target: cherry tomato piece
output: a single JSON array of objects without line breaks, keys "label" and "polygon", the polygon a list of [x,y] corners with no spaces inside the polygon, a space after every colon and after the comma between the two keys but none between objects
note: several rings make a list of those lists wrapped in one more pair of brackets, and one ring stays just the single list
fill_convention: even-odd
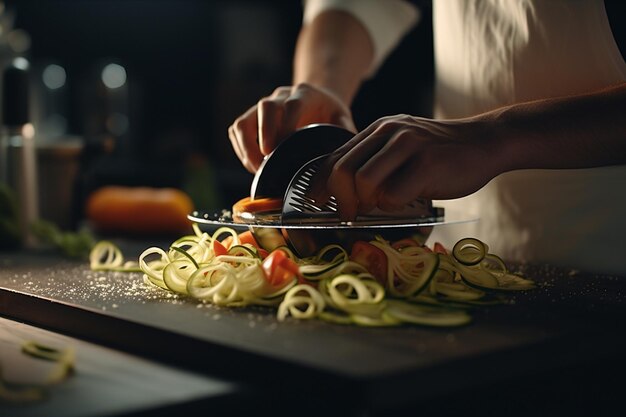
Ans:
[{"label": "cherry tomato piece", "polygon": [[228,251],[228,250],[222,243],[217,240],[213,240],[213,241],[211,246],[215,256],[227,255]]},{"label": "cherry tomato piece", "polygon": [[385,254],[382,250],[368,242],[362,241],[358,241],[353,244],[350,256],[351,260],[365,267],[375,278],[381,285],[386,286],[388,261]]},{"label": "cherry tomato piece", "polygon": [[295,262],[291,260],[285,252],[281,250],[274,250],[263,260],[262,265],[267,281],[272,285],[278,287],[282,286],[292,281],[292,280],[300,275],[299,267]]}]

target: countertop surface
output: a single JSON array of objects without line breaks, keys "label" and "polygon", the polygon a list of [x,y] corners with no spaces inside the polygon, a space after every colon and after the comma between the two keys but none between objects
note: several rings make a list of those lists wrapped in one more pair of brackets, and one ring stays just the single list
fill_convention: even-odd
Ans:
[{"label": "countertop surface", "polygon": [[610,355],[624,350],[626,324],[626,278],[591,274],[541,265],[517,265],[512,268],[539,283],[535,290],[507,295],[508,303],[472,311],[473,323],[460,328],[440,329],[412,326],[393,328],[370,328],[336,325],[318,321],[277,321],[273,310],[266,308],[220,308],[179,297],[144,283],[140,273],[91,272],[86,263],[66,260],[49,253],[0,254],[0,315],[55,330],[217,378],[244,384],[265,384],[283,387],[295,384],[306,389],[324,387],[319,394],[333,397],[336,388],[342,387],[341,396],[364,401],[367,408],[380,409],[403,402],[409,405],[428,398],[458,392],[478,386],[579,364],[599,355]]},{"label": "countertop surface", "polygon": [[[10,320],[0,318],[0,367],[4,384],[14,392],[33,386],[41,387],[42,400],[34,401],[0,402],[0,415],[15,417],[42,416],[57,416],[72,417],[137,413],[210,398],[215,399],[228,397],[237,391],[236,385],[219,379],[174,368],[119,351]],[[46,385],[46,378],[55,364],[25,355],[21,352],[24,341],[34,341],[40,344],[58,349],[72,348],[75,355],[75,369],[65,380],[53,385]]]}]

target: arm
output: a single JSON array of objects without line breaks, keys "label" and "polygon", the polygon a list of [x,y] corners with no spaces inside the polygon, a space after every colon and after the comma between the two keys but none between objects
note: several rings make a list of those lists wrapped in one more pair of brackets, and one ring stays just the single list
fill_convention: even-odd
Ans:
[{"label": "arm", "polygon": [[346,105],[350,105],[372,62],[374,53],[372,41],[367,31],[356,18],[345,12],[332,10],[324,12],[318,16],[309,24],[304,26],[301,31],[297,42],[294,60],[293,85],[304,83],[325,89],[334,94]]},{"label": "arm", "polygon": [[500,152],[504,164],[503,169],[507,171],[527,168],[584,168],[620,164],[626,164],[626,89],[626,82],[593,93],[561,98],[541,100],[509,106],[484,115],[487,122],[493,121],[496,136],[501,137],[502,148]]},{"label": "arm", "polygon": [[[496,176],[507,171],[532,168],[559,169],[594,167],[626,163],[626,82],[616,86],[588,94],[516,104],[472,117],[454,120],[433,120],[401,115],[380,119],[358,134],[343,147],[334,152],[321,171],[329,192],[337,198],[342,218],[346,220],[353,219],[359,211],[366,212],[375,207],[391,211],[399,208],[417,198],[442,199],[458,198],[476,191]],[[326,199],[322,187],[318,186],[317,200]]]},{"label": "arm", "polygon": [[349,107],[362,81],[373,74],[401,39],[419,19],[419,10],[404,0],[306,0],[304,10],[304,25],[299,36],[294,57],[293,85],[278,88],[269,96],[262,99],[236,120],[229,128],[229,137],[236,153],[246,168],[253,173],[257,170],[264,156],[268,154],[286,137],[296,129],[311,123],[332,123],[356,132]]},{"label": "arm", "polygon": [[250,172],[256,172],[264,156],[270,153],[282,139],[298,128],[311,123],[333,123],[355,131],[349,106],[369,67],[373,56],[372,44],[367,32],[355,18],[348,13],[331,10],[322,13],[302,28],[297,44],[294,60],[294,73],[293,86],[278,87],[270,96],[263,98],[235,121],[229,128],[229,135],[233,148],[244,165]]}]

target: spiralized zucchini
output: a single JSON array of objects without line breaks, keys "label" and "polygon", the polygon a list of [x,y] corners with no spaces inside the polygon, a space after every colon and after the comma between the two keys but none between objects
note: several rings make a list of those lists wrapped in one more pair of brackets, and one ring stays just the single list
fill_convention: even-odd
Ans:
[{"label": "spiralized zucchini", "polygon": [[17,386],[6,382],[2,376],[2,365],[0,362],[0,404],[4,402],[9,403],[27,403],[41,401],[46,397],[47,389],[53,385],[61,383],[71,376],[74,370],[75,354],[73,347],[57,348],[49,346],[33,341],[28,340],[22,343],[22,353],[37,360],[43,360],[53,363],[45,379],[36,385]]},{"label": "spiralized zucchini", "polygon": [[91,249],[89,257],[91,270],[102,271],[138,272],[140,271],[137,262],[131,261],[124,262],[124,257],[120,249],[114,244],[108,241],[100,241]]},{"label": "spiralized zucchini", "polygon": [[[250,244],[241,242],[236,231],[226,227],[219,228],[212,234],[207,234],[194,225],[194,234],[177,239],[167,251],[157,247],[147,249],[140,255],[138,264],[146,282],[172,292],[216,305],[233,307],[255,305],[277,307],[277,319],[283,321],[290,317],[297,319],[320,319],[335,323],[371,326],[392,326],[406,323],[431,326],[460,326],[472,321],[468,310],[474,307],[496,304],[502,301],[499,290],[530,290],[535,282],[509,272],[503,260],[490,252],[486,244],[475,238],[462,239],[448,252],[439,248],[437,253],[424,246],[412,245],[396,248],[379,236],[369,243],[384,252],[387,259],[387,269],[384,280],[378,280],[362,265],[351,260],[347,250],[338,245],[328,245],[313,257],[299,259],[287,247],[280,247],[299,267],[300,276],[277,287],[269,283],[262,266],[262,258],[257,248]],[[118,268],[123,257],[118,249],[101,245],[93,256],[92,268]],[[217,255],[213,250],[214,242],[221,242],[226,237],[231,241],[227,254]]]},{"label": "spiralized zucchini", "polygon": [[[202,231],[194,224],[194,235],[186,236],[175,241],[167,252],[158,247],[148,248],[139,256],[139,265],[147,281],[164,289],[217,305],[233,307],[251,305],[261,305],[276,306],[281,302],[285,292],[297,283],[295,278],[278,289],[268,283],[261,267],[261,258],[254,246],[241,242],[236,231],[226,227],[219,228],[211,235]],[[233,239],[227,254],[217,256],[212,249],[214,241],[220,241],[229,236]]]}]

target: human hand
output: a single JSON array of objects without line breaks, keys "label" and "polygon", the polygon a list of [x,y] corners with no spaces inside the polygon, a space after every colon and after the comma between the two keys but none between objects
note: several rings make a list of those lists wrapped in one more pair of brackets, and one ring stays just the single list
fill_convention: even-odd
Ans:
[{"label": "human hand", "polygon": [[247,170],[253,173],[259,168],[264,156],[269,154],[284,138],[297,129],[312,123],[329,123],[343,127],[356,133],[350,110],[341,100],[328,90],[313,86],[309,84],[299,84],[294,86],[279,87],[269,96],[262,99],[234,121],[228,130],[229,137],[234,150],[240,160]]},{"label": "human hand", "polygon": [[396,211],[417,198],[434,199],[446,199],[462,197],[476,191],[501,172],[501,165],[496,154],[496,149],[482,122],[477,118],[442,121],[402,115],[379,119],[329,156],[322,165],[310,195],[319,202],[324,202],[333,194],[337,200],[341,219],[345,221],[353,220],[358,213],[367,213],[376,207],[385,211]]}]

